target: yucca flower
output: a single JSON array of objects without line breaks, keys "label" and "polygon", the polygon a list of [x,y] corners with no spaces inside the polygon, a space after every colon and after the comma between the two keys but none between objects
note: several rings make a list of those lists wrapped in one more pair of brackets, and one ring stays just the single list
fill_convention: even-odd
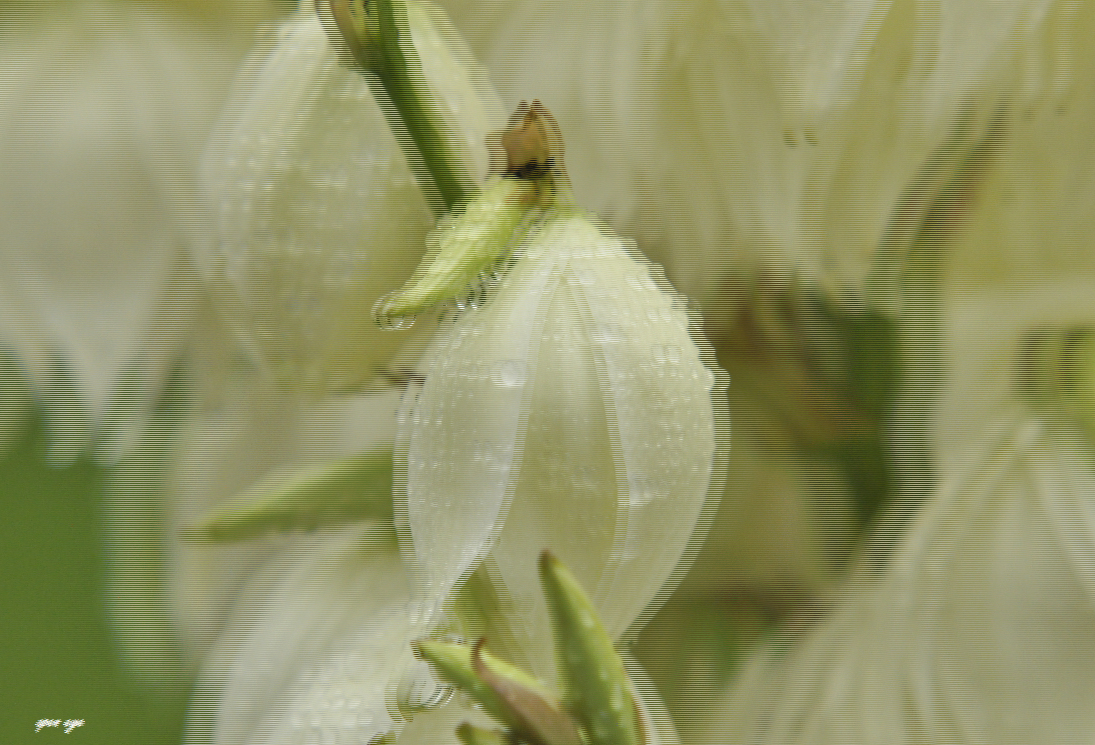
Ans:
[{"label": "yucca flower", "polygon": [[[270,32],[238,75],[234,89],[204,155],[202,175],[203,205],[213,212],[206,231],[190,248],[205,286],[215,295],[217,315],[227,320],[236,339],[206,338],[186,360],[194,384],[192,416],[172,450],[157,457],[169,463],[166,473],[155,475],[167,484],[176,529],[186,528],[263,478],[313,461],[350,455],[391,431],[391,397],[352,396],[341,402],[323,397],[328,388],[351,389],[383,376],[400,374],[391,358],[406,342],[406,335],[377,329],[371,311],[376,298],[406,278],[422,253],[431,218],[426,201],[366,79],[341,57],[309,2]],[[426,5],[415,5],[410,16],[429,83],[436,89],[445,120],[457,137],[473,171],[486,169],[486,145],[478,130],[489,126],[493,96],[442,15]],[[187,649],[200,658],[216,638],[232,606],[233,588],[280,548],[262,543],[216,548],[180,546],[171,571]],[[242,362],[234,348],[238,339],[251,356]],[[149,439],[163,439],[149,429]]]},{"label": "yucca flower", "polygon": [[724,384],[684,302],[652,267],[609,230],[578,209],[560,205],[531,230],[502,277],[486,291],[483,302],[442,327],[423,360],[424,383],[408,396],[398,425],[406,471],[405,491],[408,537],[423,597],[441,602],[487,557],[515,608],[514,630],[536,673],[551,678],[550,652],[528,642],[547,637],[546,616],[537,592],[536,557],[549,546],[589,590],[611,636],[620,636],[654,599],[678,565],[720,479],[721,448],[726,445]]}]

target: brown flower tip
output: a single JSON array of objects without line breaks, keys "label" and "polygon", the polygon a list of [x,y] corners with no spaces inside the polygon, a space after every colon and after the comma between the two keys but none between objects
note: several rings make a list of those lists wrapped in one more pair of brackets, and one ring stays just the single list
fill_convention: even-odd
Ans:
[{"label": "brown flower tip", "polygon": [[493,171],[507,177],[531,180],[539,180],[551,175],[560,176],[564,174],[563,157],[564,147],[560,129],[555,119],[539,100],[534,100],[531,105],[523,101],[511,117],[506,131],[494,134],[488,141],[492,151]]}]

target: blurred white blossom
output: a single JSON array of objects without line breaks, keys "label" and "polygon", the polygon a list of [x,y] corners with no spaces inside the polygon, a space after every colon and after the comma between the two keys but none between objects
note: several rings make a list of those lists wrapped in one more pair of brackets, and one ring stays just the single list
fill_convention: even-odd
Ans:
[{"label": "blurred white blossom", "polygon": [[[1061,415],[1084,416],[1086,411],[1068,411],[1068,404],[1089,399],[1090,362],[1079,345],[1073,357],[1038,359],[1032,338],[1081,338],[1095,321],[1092,287],[1091,154],[1087,145],[1095,96],[1087,82],[1095,57],[1086,41],[1095,18],[1089,6],[1057,7],[1053,15],[1067,14],[1075,26],[1055,29],[1051,49],[1065,61],[1054,88],[1031,101],[1012,91],[971,200],[962,205],[964,224],[944,250],[942,378],[933,426],[933,448],[939,471],[936,490],[916,506],[908,524],[898,520],[881,526],[879,538],[896,546],[881,573],[863,572],[831,613],[805,634],[789,631],[747,666],[710,721],[706,742],[900,743],[905,742],[1014,743],[1071,743],[1090,739],[1095,726],[1089,705],[1095,683],[1085,652],[1091,648],[1095,489],[1095,462],[1090,435]],[[1018,396],[1031,387],[1048,388],[1053,411],[1033,412],[1040,402]]]},{"label": "blurred white blossom", "polygon": [[1061,74],[1061,89],[1029,106],[1011,106],[964,227],[947,250],[945,283],[942,288],[946,322],[945,356],[946,372],[936,424],[937,456],[945,460],[1005,403],[1016,385],[1016,365],[1025,340],[1036,330],[1055,331],[1095,325],[1095,252],[1091,251],[1095,240],[1095,151],[1089,134],[1095,126],[1095,89],[1089,84],[1095,74],[1095,49],[1087,41],[1095,30],[1095,7],[1086,4],[1070,17],[1075,25],[1060,33],[1058,52],[1069,64]]},{"label": "blurred white blossom", "polygon": [[897,545],[889,566],[877,581],[865,576],[844,604],[803,639],[780,641],[747,668],[717,711],[706,742],[821,743],[1073,743],[1089,739],[1095,725],[1089,702],[1095,690],[1095,675],[1081,650],[1091,649],[1095,498],[1095,467],[1090,440],[1067,425],[1042,422],[1016,409],[986,426],[980,440],[962,449],[960,463],[946,476]]},{"label": "blurred white blossom", "polygon": [[642,249],[665,264],[672,279],[686,292],[712,302],[729,302],[717,292],[728,273],[757,263],[777,268],[791,267],[834,283],[840,291],[854,290],[867,273],[882,238],[901,234],[897,209],[907,187],[924,172],[930,157],[962,123],[986,120],[1001,103],[1024,103],[1060,88],[1069,57],[1057,53],[1073,8],[1051,0],[946,0],[848,0],[841,2],[714,0],[692,3],[614,1],[596,4],[448,0],[446,4],[506,95],[541,97],[568,133],[578,199],[639,239]]},{"label": "blurred white blossom", "polygon": [[[449,702],[452,692],[439,686],[423,663],[415,661],[410,644],[420,629],[409,621],[410,584],[397,554],[371,542],[358,528],[333,533],[328,531],[280,555],[252,577],[248,590],[255,602],[243,605],[251,611],[225,633],[207,668],[207,684],[224,690],[213,707],[216,712],[214,743],[291,743],[315,741],[364,744],[403,727],[403,718],[417,708],[435,708]],[[399,742],[455,742],[453,731],[461,719],[485,719],[466,708],[454,706],[433,738],[407,738]]]},{"label": "blurred white blossom", "polygon": [[95,435],[110,412],[116,420],[140,419],[152,404],[188,336],[200,295],[184,252],[202,228],[195,181],[197,159],[234,67],[242,54],[238,28],[231,25],[214,32],[191,18],[132,3],[80,0],[15,13],[0,54],[0,195],[5,207],[0,229],[0,344],[11,354],[48,415],[55,455],[69,455],[98,438],[111,452],[126,432]]},{"label": "blurred white blossom", "polygon": [[[214,227],[199,245],[195,260],[220,300],[222,309],[253,357],[287,385],[321,390],[350,388],[372,380],[407,341],[407,334],[378,328],[371,311],[379,296],[400,286],[423,255],[433,218],[405,156],[362,72],[342,64],[310,2],[306,2],[259,47],[242,73],[205,158],[203,178],[215,216]],[[443,14],[426,3],[408,5],[411,32],[441,121],[470,158],[469,170],[481,178],[487,171],[486,135],[506,120],[495,93]]]}]

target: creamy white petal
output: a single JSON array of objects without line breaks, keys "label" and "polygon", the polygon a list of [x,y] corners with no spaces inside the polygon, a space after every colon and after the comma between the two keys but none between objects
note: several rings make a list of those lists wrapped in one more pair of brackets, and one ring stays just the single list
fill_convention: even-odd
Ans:
[{"label": "creamy white petal", "polygon": [[254,602],[244,603],[206,669],[216,681],[219,667],[224,666],[223,691],[216,705],[215,743],[288,743],[325,738],[338,742],[366,742],[397,727],[385,701],[387,691],[413,663],[406,609],[410,591],[398,556],[371,554],[367,541],[351,530],[284,554],[251,579],[246,593]]},{"label": "creamy white petal", "polygon": [[[310,6],[285,23],[265,47],[259,48],[237,82],[237,90],[205,157],[205,180],[217,227],[195,257],[222,300],[224,311],[250,352],[279,379],[317,389],[351,387],[372,378],[408,340],[407,334],[378,329],[371,308],[380,296],[401,286],[423,254],[432,217],[403,154],[363,75],[342,65]],[[473,157],[472,172],[483,176],[487,165],[485,135],[505,122],[500,105],[443,16],[426,5],[409,4],[410,23],[425,72],[448,130]]]},{"label": "creamy white petal", "polygon": [[503,280],[489,305],[463,315],[455,325],[438,333],[420,366],[427,373],[423,386],[409,388],[399,415],[400,445],[406,460],[405,492],[408,526],[424,589],[443,598],[488,551],[496,537],[503,508],[512,497],[514,463],[524,444],[519,440],[531,393],[529,374],[535,367],[539,339],[544,330],[546,303],[561,280],[562,258],[541,263],[519,262]]}]

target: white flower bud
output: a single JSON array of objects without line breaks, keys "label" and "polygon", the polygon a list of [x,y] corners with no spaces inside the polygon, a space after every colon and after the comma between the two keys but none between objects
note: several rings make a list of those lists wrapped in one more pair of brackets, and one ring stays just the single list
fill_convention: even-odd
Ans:
[{"label": "white flower bud", "polygon": [[[350,387],[366,381],[406,342],[406,335],[378,330],[370,311],[379,297],[407,279],[421,258],[433,218],[397,141],[363,74],[342,65],[314,11],[306,8],[282,27],[272,49],[259,52],[241,77],[236,97],[206,157],[206,181],[217,218],[216,235],[198,252],[197,262],[217,291],[227,315],[252,353],[279,378],[318,389]],[[500,105],[443,16],[422,4],[408,5],[409,22],[427,82],[436,95],[434,102],[451,138],[478,160],[468,170],[483,176],[487,168],[486,135],[505,118]]]},{"label": "white flower bud", "polygon": [[[462,315],[436,338],[424,362],[425,381],[416,397],[409,394],[400,415],[401,448],[406,461],[405,493],[409,534],[425,594],[445,598],[489,551],[518,612],[517,631],[533,641],[550,638],[536,571],[538,553],[549,547],[588,589],[610,635],[619,637],[653,599],[680,561],[708,500],[717,448],[723,441],[724,390],[706,343],[692,332],[684,304],[623,242],[576,211],[558,209],[535,230],[485,304]],[[537,673],[551,678],[555,666],[541,641],[526,649]]]}]

